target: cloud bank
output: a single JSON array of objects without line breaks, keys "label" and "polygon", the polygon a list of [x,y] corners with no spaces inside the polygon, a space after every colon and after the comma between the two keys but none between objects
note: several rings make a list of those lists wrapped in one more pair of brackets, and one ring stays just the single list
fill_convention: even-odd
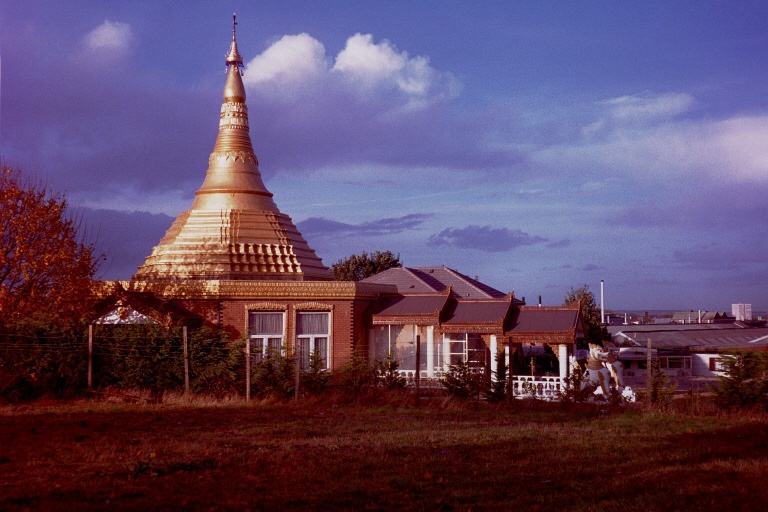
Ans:
[{"label": "cloud bank", "polygon": [[506,252],[522,247],[546,242],[548,239],[537,236],[532,236],[520,230],[512,230],[505,228],[495,228],[487,226],[470,225],[464,228],[447,228],[440,232],[429,237],[429,244],[435,246],[447,245],[463,249],[473,249],[485,252]]},{"label": "cloud bank", "polygon": [[432,214],[409,214],[404,216],[395,218],[386,218],[355,224],[350,224],[317,217],[310,217],[296,225],[304,235],[321,236],[329,235],[338,236],[376,236],[400,233],[418,228]]}]

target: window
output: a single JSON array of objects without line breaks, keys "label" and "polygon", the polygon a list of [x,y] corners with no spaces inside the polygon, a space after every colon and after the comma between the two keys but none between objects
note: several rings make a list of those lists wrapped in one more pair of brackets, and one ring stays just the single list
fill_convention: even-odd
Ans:
[{"label": "window", "polygon": [[251,353],[254,360],[258,361],[270,355],[283,354],[284,336],[284,313],[280,312],[249,312],[249,335],[251,342]]},{"label": "window", "polygon": [[659,361],[660,363],[659,365],[661,369],[684,369],[691,370],[691,357],[677,357],[669,356],[667,357],[660,357]]},{"label": "window", "polygon": [[420,347],[420,370],[427,371],[427,327],[413,324],[399,325],[388,324],[376,326],[370,330],[371,350],[371,361],[384,361],[390,356],[399,363],[399,372],[406,375],[412,376],[417,367],[416,361],[417,343]]},{"label": "window", "polygon": [[709,371],[715,371],[720,372],[727,371],[723,364],[722,359],[724,358],[718,357],[709,357]]},{"label": "window", "polygon": [[485,345],[480,335],[463,333],[464,334],[444,334],[444,356],[443,360],[446,370],[448,365],[452,365],[467,362],[469,367],[474,368],[485,368],[486,350]]},{"label": "window", "polygon": [[300,366],[303,370],[309,368],[310,356],[317,353],[323,362],[323,369],[328,369],[328,361],[330,330],[330,313],[324,312],[298,312],[297,317],[296,326],[297,338],[300,354]]}]

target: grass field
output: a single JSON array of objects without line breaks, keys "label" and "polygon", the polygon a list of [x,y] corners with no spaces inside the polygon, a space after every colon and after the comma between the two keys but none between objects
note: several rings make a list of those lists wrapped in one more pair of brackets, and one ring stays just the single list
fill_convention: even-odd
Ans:
[{"label": "grass field", "polygon": [[648,412],[632,408],[610,411],[597,407],[521,402],[499,406],[483,403],[464,405],[434,399],[427,404],[355,407],[330,403],[279,404],[234,402],[214,404],[125,404],[91,401],[39,403],[21,406],[0,406],[0,510],[591,510],[614,511],[647,510],[762,510],[768,500],[768,415],[760,414],[727,415],[710,413]]}]

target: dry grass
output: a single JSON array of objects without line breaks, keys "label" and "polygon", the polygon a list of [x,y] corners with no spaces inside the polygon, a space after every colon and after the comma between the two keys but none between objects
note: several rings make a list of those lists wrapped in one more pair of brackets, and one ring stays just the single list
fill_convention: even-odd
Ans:
[{"label": "dry grass", "polygon": [[0,407],[0,510],[50,509],[271,510],[533,510],[760,510],[768,497],[764,476],[768,474],[768,417],[763,413],[727,415],[709,409],[698,398],[696,414],[678,412],[604,411],[597,407],[533,403],[463,405],[435,399],[414,408],[405,398],[392,405],[354,407],[329,400],[291,404],[207,400],[199,404],[178,396],[170,404],[122,403],[101,400]]}]

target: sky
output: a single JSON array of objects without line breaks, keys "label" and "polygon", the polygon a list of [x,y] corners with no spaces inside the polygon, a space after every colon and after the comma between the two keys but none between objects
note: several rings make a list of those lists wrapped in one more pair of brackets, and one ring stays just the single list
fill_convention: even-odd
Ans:
[{"label": "sky", "polygon": [[281,211],[289,215],[326,265],[361,251],[392,250],[406,266],[448,266],[533,304],[560,305],[568,289],[586,284],[599,300],[601,279],[607,310],[728,310],[732,303],[751,303],[756,311],[768,311],[768,1],[674,1],[295,1],[0,1],[0,159],[63,193],[107,258],[98,276],[103,279],[129,279],[202,184],[216,137],[233,12],[237,12],[238,47],[243,58],[251,134],[263,178]]}]

